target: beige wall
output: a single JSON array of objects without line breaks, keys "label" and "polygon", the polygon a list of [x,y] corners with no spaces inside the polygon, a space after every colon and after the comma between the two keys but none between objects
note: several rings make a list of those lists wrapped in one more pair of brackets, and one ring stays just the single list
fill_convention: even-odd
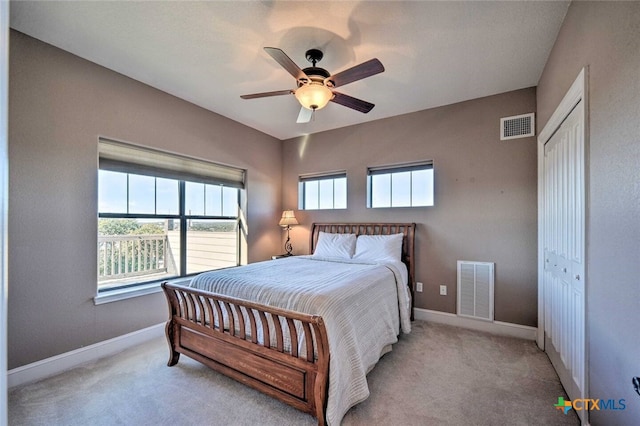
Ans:
[{"label": "beige wall", "polygon": [[[456,260],[490,261],[496,263],[495,300],[495,320],[535,326],[537,319],[537,276],[536,267],[537,233],[537,181],[536,142],[534,137],[500,142],[499,137],[499,118],[536,111],[535,88],[512,92],[284,141],[283,147],[283,208],[297,209],[297,183],[299,174],[339,170],[347,170],[348,210],[300,211],[296,213],[302,226],[294,227],[291,232],[295,253],[308,253],[309,224],[322,221],[372,222],[391,221],[414,222],[418,224],[416,251],[416,280],[424,283],[424,292],[416,294],[416,306],[451,313],[456,311]],[[366,209],[366,167],[428,159],[435,161],[435,206],[418,208]],[[443,284],[448,286],[448,296],[438,296],[438,287]],[[356,113],[345,110],[345,114]]]},{"label": "beige wall", "polygon": [[10,39],[9,210],[9,369],[160,323],[167,318],[166,301],[161,293],[95,306],[97,242],[97,142],[99,136],[136,143],[248,169],[248,239],[249,261],[263,260],[279,250],[281,233],[276,224],[280,214],[281,186],[281,142],[273,138],[12,30]]},{"label": "beige wall", "polygon": [[622,411],[603,410],[591,412],[591,425],[637,424],[640,417],[640,397],[633,390],[631,382],[633,376],[640,376],[640,121],[640,2],[572,2],[539,83],[537,94],[538,114],[538,129],[542,129],[581,69],[588,66],[588,102],[589,130],[588,134],[587,257],[587,328],[590,398],[626,400],[626,409]]}]

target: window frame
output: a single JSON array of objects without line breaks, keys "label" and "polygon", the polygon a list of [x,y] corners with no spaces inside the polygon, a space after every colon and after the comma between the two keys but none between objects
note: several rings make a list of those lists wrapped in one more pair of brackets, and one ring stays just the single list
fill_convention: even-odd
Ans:
[{"label": "window frame", "polygon": [[[425,160],[425,161],[406,163],[391,165],[377,166],[367,167],[367,208],[379,209],[382,208],[410,208],[433,207],[435,204],[435,174],[434,165],[432,160]],[[423,171],[425,170],[432,170],[432,175],[430,192],[432,204],[418,205],[413,205],[413,174],[410,175],[409,192],[409,205],[393,205],[393,175],[399,173],[408,172]],[[391,174],[390,182],[389,195],[390,200],[389,205],[381,206],[374,206],[373,199],[373,176]]]},{"label": "window frame", "polygon": [[[180,263],[178,274],[164,277],[145,280],[142,275],[136,282],[123,282],[121,286],[116,284],[105,288],[101,288],[96,274],[97,297],[104,297],[112,293],[140,289],[158,284],[168,280],[182,280],[196,275],[202,272],[187,273],[188,247],[187,248],[188,225],[189,221],[204,220],[216,220],[235,221],[236,231],[235,252],[235,266],[240,265],[242,257],[241,226],[241,220],[242,200],[246,198],[244,186],[245,170],[168,153],[138,146],[107,140],[99,138],[99,158],[98,173],[102,170],[127,174],[126,213],[118,212],[101,212],[98,204],[98,224],[100,219],[149,219],[164,220],[171,219],[179,221]],[[130,175],[140,175],[175,180],[178,184],[178,214],[162,213],[130,213],[129,196],[130,188],[129,183]],[[155,167],[148,167],[140,161],[139,157],[134,159],[137,163],[123,161],[119,159],[115,161],[111,158],[103,158],[102,148],[107,145],[107,153],[112,144],[125,152],[129,148],[134,152],[148,154],[155,160],[170,159],[175,158],[183,165],[187,165],[191,159],[201,172],[207,164],[211,166],[211,176],[205,176],[204,173],[194,174],[193,179],[189,179],[189,173],[176,169],[172,170]],[[199,183],[210,185],[219,185],[223,188],[220,193],[221,202],[219,215],[202,214],[188,214],[186,210],[187,196],[186,186],[188,182]],[[237,208],[235,216],[224,215],[224,187],[237,189]],[[216,177],[217,170],[223,172],[222,178]],[[154,208],[157,208],[157,194],[155,194]],[[157,189],[157,180],[153,183]],[[205,206],[206,210],[206,189],[205,191]],[[111,157],[108,152],[104,157]],[[98,228],[95,233],[99,237]],[[101,197],[98,193],[98,203]],[[233,176],[227,180],[226,176]]]},{"label": "window frame", "polygon": [[[298,179],[298,209],[301,210],[311,211],[318,210],[346,210],[348,207],[348,194],[347,183],[348,183],[346,171],[336,171],[334,172],[330,172],[318,174],[300,175]],[[328,180],[333,180],[332,195],[332,203],[333,207],[321,207],[320,196],[321,195],[320,188],[318,187],[318,208],[307,208],[306,202],[307,194],[307,184],[311,182],[318,182],[318,186],[319,186],[321,181],[325,181]],[[344,179],[344,186],[345,190],[344,201],[344,207],[336,207],[336,188],[335,184],[337,179]]]}]

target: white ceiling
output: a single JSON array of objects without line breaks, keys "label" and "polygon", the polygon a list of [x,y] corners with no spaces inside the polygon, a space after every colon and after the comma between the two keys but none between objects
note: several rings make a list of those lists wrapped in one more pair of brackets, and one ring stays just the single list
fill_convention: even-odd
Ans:
[{"label": "white ceiling", "polygon": [[[12,1],[10,6],[12,28],[280,139],[318,132],[532,86],[537,84],[568,7],[568,1],[475,2],[365,1],[226,1],[190,2],[173,1],[153,2],[46,2]],[[303,125],[295,123],[300,106],[292,95],[248,100],[241,100],[239,95],[295,88],[295,80],[262,49],[266,46],[282,48],[302,69],[310,65],[303,54],[310,48],[320,48],[326,56],[318,65],[335,73],[375,57],[385,65],[385,72],[339,88],[341,92],[377,104],[369,114],[363,114],[334,103],[317,112],[314,121]]]}]

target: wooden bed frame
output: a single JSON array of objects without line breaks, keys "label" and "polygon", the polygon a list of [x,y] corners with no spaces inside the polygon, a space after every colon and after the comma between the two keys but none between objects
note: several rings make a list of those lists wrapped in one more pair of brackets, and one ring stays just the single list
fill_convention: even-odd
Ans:
[{"label": "wooden bed frame", "polygon": [[[329,350],[327,332],[322,317],[278,308],[183,286],[163,283],[162,287],[169,305],[169,319],[166,325],[166,335],[170,350],[169,367],[178,364],[180,354],[185,354],[215,370],[316,417],[319,425],[324,425],[329,373]],[[370,223],[314,224],[311,231],[310,252],[314,251],[320,231],[332,233],[354,233],[358,235],[385,235],[399,233],[404,233],[402,259],[407,266],[409,274],[408,283],[412,298],[411,320],[413,316],[414,251],[415,223]],[[298,344],[304,337],[304,350],[298,351]],[[292,343],[286,346],[285,339]]]}]

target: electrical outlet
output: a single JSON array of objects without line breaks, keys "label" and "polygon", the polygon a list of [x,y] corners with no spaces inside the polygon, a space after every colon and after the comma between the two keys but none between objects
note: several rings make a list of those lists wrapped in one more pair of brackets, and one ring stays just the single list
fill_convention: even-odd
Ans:
[{"label": "electrical outlet", "polygon": [[418,292],[422,292],[423,290],[423,283],[421,282],[417,282],[416,285],[416,291]]},{"label": "electrical outlet", "polygon": [[447,294],[447,286],[445,285],[440,285],[440,295],[442,296],[446,296]]}]

